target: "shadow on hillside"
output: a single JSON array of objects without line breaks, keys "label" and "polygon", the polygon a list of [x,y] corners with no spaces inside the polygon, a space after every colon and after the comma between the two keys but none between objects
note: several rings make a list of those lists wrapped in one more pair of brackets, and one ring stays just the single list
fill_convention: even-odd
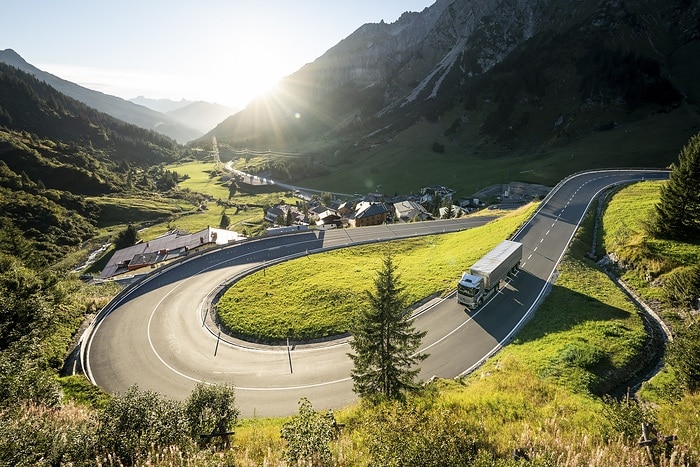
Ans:
[{"label": "shadow on hillside", "polygon": [[[621,320],[629,317],[629,312],[591,297],[554,284],[544,304],[540,305],[534,316],[518,334],[517,337],[520,342],[529,342],[540,338],[549,334],[567,331],[583,323]],[[620,331],[625,331],[621,327]]]},{"label": "shadow on hillside", "polygon": [[[656,348],[650,339],[620,367],[613,363],[611,356],[600,344],[600,339],[620,339],[625,343],[630,336],[625,335],[633,331],[624,320],[630,316],[630,312],[560,286],[554,285],[544,304],[540,306],[533,316],[513,338],[520,344],[530,343],[547,336],[560,335],[562,339],[551,341],[552,349],[542,354],[540,377],[566,378],[572,368],[582,368],[595,376],[587,384],[588,390],[595,394],[603,394],[628,381],[644,368],[655,355]],[[510,322],[507,316],[493,317],[483,312],[473,319],[500,342],[505,336],[497,334],[504,329],[511,329],[517,325],[517,317],[524,315],[511,307],[510,314],[517,316]],[[518,294],[502,297],[515,306],[520,306],[524,313],[524,307],[516,298]],[[582,327],[579,332],[563,334],[585,323],[596,324],[590,328]]]}]

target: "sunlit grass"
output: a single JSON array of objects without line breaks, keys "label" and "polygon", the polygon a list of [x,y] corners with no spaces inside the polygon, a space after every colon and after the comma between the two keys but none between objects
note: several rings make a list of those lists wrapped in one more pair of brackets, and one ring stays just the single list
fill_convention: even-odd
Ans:
[{"label": "sunlit grass", "polygon": [[646,341],[645,329],[635,307],[621,290],[603,273],[590,264],[578,259],[570,258],[560,265],[560,273],[555,286],[528,326],[519,333],[515,342],[508,348],[507,353],[516,353],[523,362],[541,377],[554,380],[577,392],[597,392],[607,389],[609,375],[619,370],[641,351]]},{"label": "sunlit grass", "polygon": [[[681,265],[695,264],[700,262],[700,247],[695,244],[653,238],[648,232],[647,227],[652,221],[656,205],[659,201],[660,187],[666,182],[656,181],[647,181],[634,184],[615,193],[609,203],[602,220],[604,245],[605,251],[615,251],[622,262],[632,266],[637,275],[641,272],[655,278]],[[624,279],[634,281],[633,274],[626,274]],[[636,282],[642,290],[646,289],[642,283]]]},{"label": "sunlit grass", "polygon": [[[471,375],[457,381],[439,379],[415,397],[410,397],[407,404],[447,411],[472,424],[481,427],[498,463],[483,462],[478,465],[648,465],[646,451],[616,434],[605,414],[603,402],[593,392],[616,378],[616,374],[640,352],[643,329],[635,309],[620,290],[584,256],[590,247],[592,223],[588,216],[560,267],[556,284],[533,318],[517,336],[516,341],[508,345]],[[222,453],[203,451],[196,455],[174,452],[162,463],[179,464],[185,456],[190,465],[219,465],[229,460],[237,465],[284,465],[284,443],[278,434],[287,418],[260,419],[253,418],[241,421],[232,440],[234,447]],[[664,371],[643,391],[654,402],[657,429],[664,435],[675,434],[679,439],[673,443],[678,451],[670,458],[660,455],[657,466],[695,465],[688,455],[699,456],[700,434],[698,427],[700,400],[698,394],[680,395],[673,403],[666,403],[667,386],[673,386],[674,375]],[[362,419],[376,409],[371,404],[355,404],[335,412],[336,418],[343,426],[331,447],[336,465],[368,465],[371,460],[364,444]],[[431,250],[443,267],[458,259],[455,252],[443,252],[463,246],[464,237],[451,243],[450,234],[408,242],[395,259],[420,258],[423,250]],[[506,232],[503,219],[481,228],[490,233],[469,238],[477,243]],[[526,448],[532,463],[512,461],[515,448]],[[405,284],[410,266],[409,260],[399,267]],[[323,254],[297,260],[306,263]],[[267,269],[265,277],[280,266]],[[361,257],[364,262],[373,257],[368,254]],[[635,211],[635,205],[628,205],[629,210]],[[489,245],[480,245],[485,252]]]},{"label": "sunlit grass", "polygon": [[484,226],[457,233],[431,236],[341,249],[313,255],[279,264],[248,276],[233,285],[218,302],[217,309],[222,322],[234,333],[259,339],[312,338],[341,334],[347,332],[354,313],[366,304],[366,291],[372,289],[374,279],[386,254],[392,254],[410,305],[434,294],[441,295],[453,290],[461,273],[486,252],[515,231],[532,213],[536,206],[530,205]]},{"label": "sunlit grass", "polygon": [[209,227],[219,228],[224,213],[230,218],[228,229],[237,231],[244,235],[254,235],[263,229],[264,207],[274,205],[282,201],[295,205],[297,200],[283,192],[248,193],[239,191],[230,197],[228,183],[220,175],[210,176],[215,167],[213,162],[190,162],[171,166],[167,169],[175,171],[182,177],[187,174],[187,179],[179,183],[178,188],[205,195],[211,200],[195,205],[188,201],[152,194],[148,196],[96,197],[90,199],[98,203],[103,211],[100,220],[103,236],[107,238],[115,235],[129,224],[134,224],[140,227],[140,238],[147,241],[175,229],[193,233]]},{"label": "sunlit grass", "polygon": [[103,227],[133,224],[167,218],[175,215],[194,210],[195,206],[183,200],[176,200],[151,194],[147,197],[125,196],[111,196],[91,197],[87,198],[100,206],[101,212],[98,227]]},{"label": "sunlit grass", "polygon": [[213,162],[203,162],[198,161],[168,166],[167,169],[177,172],[180,177],[187,176],[188,178],[177,185],[183,189],[189,189],[195,192],[207,195],[214,199],[227,199],[229,195],[229,189],[221,179],[217,176],[211,176],[215,166]]}]

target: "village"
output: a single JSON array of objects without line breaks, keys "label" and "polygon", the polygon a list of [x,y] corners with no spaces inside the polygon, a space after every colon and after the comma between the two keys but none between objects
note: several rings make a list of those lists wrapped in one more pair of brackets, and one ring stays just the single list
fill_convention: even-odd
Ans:
[{"label": "village", "polygon": [[[433,185],[420,188],[418,194],[400,195],[390,197],[376,191],[346,199],[326,193],[312,195],[298,190],[289,193],[298,200],[295,204],[281,201],[265,210],[264,219],[267,225],[264,235],[275,235],[311,229],[357,228],[385,224],[429,221],[436,219],[458,218],[485,208],[513,209],[533,200],[545,196],[549,189],[545,186],[512,183],[491,186],[469,198],[455,199],[455,191],[442,185]],[[99,275],[99,279],[117,279],[129,282],[155,268],[199,250],[244,241],[247,237],[233,230],[208,226],[203,230],[193,233],[175,229],[157,238],[117,250]]]}]

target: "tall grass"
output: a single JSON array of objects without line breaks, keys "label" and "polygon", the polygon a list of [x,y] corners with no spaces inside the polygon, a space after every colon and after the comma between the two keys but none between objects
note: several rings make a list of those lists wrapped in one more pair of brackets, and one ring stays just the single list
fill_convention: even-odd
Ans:
[{"label": "tall grass", "polygon": [[[650,464],[647,452],[635,444],[609,416],[609,408],[594,392],[633,360],[644,343],[643,327],[634,307],[623,293],[584,256],[592,227],[590,217],[577,238],[580,244],[574,244],[563,260],[555,289],[550,293],[532,321],[520,332],[516,341],[506,347],[474,373],[459,380],[438,380],[407,401],[405,410],[431,411],[449,415],[446,419],[458,418],[467,426],[479,426],[483,437],[482,442],[489,449],[480,452],[473,465],[637,466]],[[680,438],[666,456],[660,447],[655,448],[657,466],[696,465],[700,434],[697,424],[698,397],[690,395],[677,404],[665,404],[657,408],[657,426],[663,434],[677,434]],[[340,465],[366,465],[370,463],[367,440],[378,435],[373,429],[383,430],[382,437],[403,436],[395,427],[368,423],[379,408],[361,404],[336,412],[336,417],[345,427],[333,447],[334,459]],[[248,460],[258,464],[272,461],[273,446],[280,447],[270,438],[270,455]],[[512,462],[512,453],[519,448],[525,451],[531,461]],[[256,421],[250,421],[239,433],[255,429]],[[258,445],[253,452],[264,453],[264,449]],[[265,421],[265,427],[269,428],[271,421]]]}]

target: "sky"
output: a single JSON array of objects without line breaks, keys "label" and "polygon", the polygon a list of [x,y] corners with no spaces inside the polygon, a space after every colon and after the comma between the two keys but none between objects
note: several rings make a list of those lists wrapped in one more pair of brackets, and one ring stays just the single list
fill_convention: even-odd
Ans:
[{"label": "sky", "polygon": [[29,63],[43,70],[86,87],[127,99],[137,97],[200,100],[219,103],[240,109],[252,98],[272,88],[277,81],[313,61],[365,23],[395,22],[404,11],[422,11],[436,0],[228,0],[140,0],[99,1],[69,0],[14,0],[3,5],[0,20],[0,50],[13,49]]}]

